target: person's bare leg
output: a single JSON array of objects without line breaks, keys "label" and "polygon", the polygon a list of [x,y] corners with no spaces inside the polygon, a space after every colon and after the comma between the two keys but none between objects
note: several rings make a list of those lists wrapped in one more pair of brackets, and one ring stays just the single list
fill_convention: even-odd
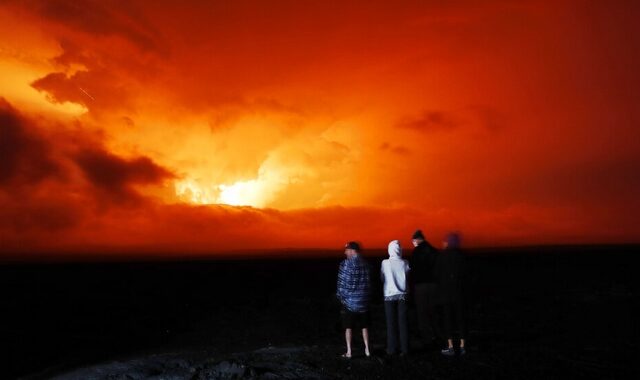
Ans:
[{"label": "person's bare leg", "polygon": [[453,348],[453,339],[448,339],[448,348]]},{"label": "person's bare leg", "polygon": [[464,348],[465,346],[465,339],[460,339],[460,348]]},{"label": "person's bare leg", "polygon": [[343,356],[347,358],[351,358],[352,354],[351,344],[352,342],[352,329],[349,328],[345,330],[345,338],[347,347],[347,351]]},{"label": "person's bare leg", "polygon": [[369,343],[369,339],[368,330],[367,328],[363,328],[362,331],[362,335],[365,346],[365,354],[368,358],[370,356]]}]

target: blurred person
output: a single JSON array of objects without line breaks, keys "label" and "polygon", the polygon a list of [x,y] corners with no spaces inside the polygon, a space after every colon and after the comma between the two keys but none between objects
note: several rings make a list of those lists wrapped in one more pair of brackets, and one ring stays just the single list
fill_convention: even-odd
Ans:
[{"label": "blurred person", "polygon": [[464,302],[464,256],[460,249],[460,236],[456,233],[449,233],[443,243],[443,249],[437,257],[434,274],[435,274],[438,290],[438,295],[442,310],[443,316],[443,333],[448,346],[440,351],[444,356],[451,356],[455,355],[454,339],[454,325],[458,331],[459,345],[459,351],[460,355],[466,355],[465,340],[467,336],[467,329]]}]

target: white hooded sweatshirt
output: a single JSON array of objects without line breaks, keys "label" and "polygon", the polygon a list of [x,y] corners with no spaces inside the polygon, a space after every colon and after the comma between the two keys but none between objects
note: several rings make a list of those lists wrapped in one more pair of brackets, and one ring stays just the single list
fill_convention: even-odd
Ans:
[{"label": "white hooded sweatshirt", "polygon": [[390,258],[382,261],[381,268],[381,273],[383,284],[383,288],[385,300],[391,297],[391,299],[402,298],[407,292],[407,273],[410,269],[409,264],[407,260],[402,259],[402,250],[398,240],[392,240],[388,246],[388,251]]}]

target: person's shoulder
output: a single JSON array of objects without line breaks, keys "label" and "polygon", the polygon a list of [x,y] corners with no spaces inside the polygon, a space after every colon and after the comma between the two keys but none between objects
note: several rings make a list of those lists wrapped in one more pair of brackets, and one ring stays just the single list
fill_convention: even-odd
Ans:
[{"label": "person's shoulder", "polygon": [[415,252],[421,254],[425,254],[430,252],[433,250],[433,246],[432,246],[428,243],[426,242],[419,245],[415,248]]},{"label": "person's shoulder", "polygon": [[359,254],[354,262],[360,265],[368,265],[369,263],[369,261],[365,258],[360,255]]},{"label": "person's shoulder", "polygon": [[370,264],[371,263],[367,260],[363,258],[360,258],[358,261],[358,265],[362,267],[369,268]]}]

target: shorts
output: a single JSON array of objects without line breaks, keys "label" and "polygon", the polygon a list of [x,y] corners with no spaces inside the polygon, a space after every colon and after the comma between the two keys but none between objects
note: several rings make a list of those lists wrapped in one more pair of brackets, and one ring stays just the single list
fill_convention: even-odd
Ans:
[{"label": "shorts", "polygon": [[359,329],[369,328],[371,323],[369,311],[361,312],[354,312],[342,307],[340,312],[343,329],[348,329],[361,328]]}]

